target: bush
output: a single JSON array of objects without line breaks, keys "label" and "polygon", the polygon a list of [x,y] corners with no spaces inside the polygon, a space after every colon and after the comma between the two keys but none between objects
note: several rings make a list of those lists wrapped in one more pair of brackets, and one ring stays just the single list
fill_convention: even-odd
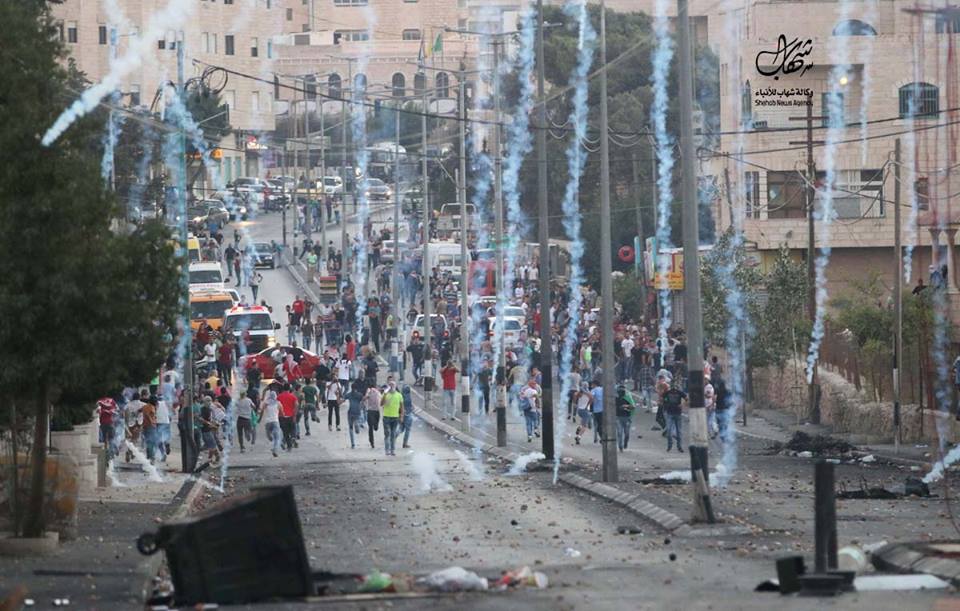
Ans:
[{"label": "bush", "polygon": [[72,403],[67,403],[54,406],[51,422],[51,431],[73,431],[75,426],[82,425],[92,422],[93,418],[93,409],[89,404],[83,403],[78,404]]}]

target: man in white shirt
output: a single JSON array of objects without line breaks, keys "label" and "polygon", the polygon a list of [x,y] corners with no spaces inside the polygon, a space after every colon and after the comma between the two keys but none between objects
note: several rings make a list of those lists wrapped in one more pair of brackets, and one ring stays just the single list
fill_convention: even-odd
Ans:
[{"label": "man in white shirt", "polygon": [[342,398],[344,388],[338,380],[326,381],[324,395],[328,410],[328,428],[331,432],[333,428],[334,415],[335,415],[337,431],[340,431],[340,405]]},{"label": "man in white shirt", "polygon": [[532,436],[540,437],[540,433],[537,427],[538,417],[538,413],[540,406],[540,399],[542,392],[540,385],[537,383],[535,378],[531,377],[526,385],[519,392],[520,406],[523,412],[525,419],[528,441],[532,442]]},{"label": "man in white shirt", "polygon": [[172,415],[170,405],[164,398],[159,398],[157,402],[156,413],[156,417],[159,447],[161,451],[161,460],[165,461],[170,452],[171,426]]}]

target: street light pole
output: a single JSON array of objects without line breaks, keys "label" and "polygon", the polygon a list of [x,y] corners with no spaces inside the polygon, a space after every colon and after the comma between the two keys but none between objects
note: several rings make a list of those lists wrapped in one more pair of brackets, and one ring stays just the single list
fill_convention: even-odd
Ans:
[{"label": "street light pole", "polygon": [[691,488],[694,499],[694,520],[711,523],[715,521],[709,494],[707,418],[703,392],[703,336],[700,295],[698,201],[696,179],[696,162],[693,127],[693,71],[689,33],[688,0],[677,0],[678,10],[677,28],[679,52],[680,139],[682,166],[682,224],[684,283],[684,311],[688,345],[688,400],[691,432],[688,445],[691,461]]},{"label": "street light pole", "polygon": [[401,213],[400,192],[400,147],[401,105],[399,101],[394,113],[395,117],[395,147],[394,170],[394,202],[393,259],[391,279],[391,297],[394,320],[395,335],[391,347],[391,371],[401,371],[401,340],[398,326],[402,316],[399,300],[399,270],[401,259],[401,253],[399,235],[399,218]]},{"label": "street light pole", "polygon": [[600,8],[600,120],[601,186],[601,238],[601,290],[602,298],[600,322],[601,326],[602,353],[602,481],[615,483],[618,479],[618,467],[616,427],[617,423],[614,407],[614,372],[612,266],[612,232],[610,216],[609,156],[608,133],[607,83],[605,1],[601,0]]},{"label": "street light pole", "polygon": [[433,351],[431,336],[432,327],[431,278],[431,271],[429,262],[430,220],[429,182],[428,171],[427,142],[427,127],[428,95],[425,87],[422,97],[421,135],[422,179],[423,183],[422,196],[422,255],[423,281],[425,358],[423,367],[424,385],[424,407],[430,407],[430,393],[433,389],[434,377],[432,357]]},{"label": "street light pole", "polygon": [[461,61],[459,76],[458,96],[459,150],[458,195],[460,203],[461,275],[461,305],[460,309],[461,329],[461,385],[462,389],[461,404],[462,427],[464,431],[470,431],[470,375],[469,368],[470,358],[469,309],[468,305],[469,291],[469,261],[467,243],[471,224],[467,214],[466,189],[466,139],[465,134],[466,112],[466,97],[465,68]]},{"label": "street light pole", "polygon": [[[495,206],[495,236],[496,240],[495,257],[496,268],[495,272],[497,296],[502,296],[504,291],[504,259],[503,255],[504,235],[504,223],[501,146],[501,106],[499,64],[501,40],[494,40],[494,97],[495,111],[494,132]],[[502,375],[501,383],[497,384],[496,408],[497,424],[497,447],[507,446],[506,398],[507,377],[505,347],[503,328],[503,312],[499,304],[496,308],[496,329],[499,329],[498,350],[499,357],[498,368]]]},{"label": "street light pole", "polygon": [[[311,202],[313,194],[312,173],[311,146],[310,148],[311,141],[309,121],[309,114],[307,92],[307,81],[305,76],[304,81],[304,97],[303,101],[304,111],[304,128],[306,155],[305,167],[306,186],[307,190],[304,217],[306,227],[304,228],[303,233],[305,238],[310,238],[312,234],[311,216]],[[299,214],[295,214],[295,224],[299,219]]]},{"label": "street light pole", "polygon": [[321,227],[320,269],[324,274],[327,273],[327,258],[328,254],[327,231],[327,223],[330,221],[329,216],[326,212],[326,187],[325,178],[326,174],[325,161],[325,124],[323,108],[324,100],[320,100],[319,108],[320,108],[320,197],[319,215]]},{"label": "street light pole", "polygon": [[[193,343],[192,328],[189,322],[189,312],[187,312],[186,321],[182,332],[190,338],[185,355],[183,393],[186,398],[186,412],[184,431],[185,439],[181,439],[182,472],[186,473],[193,472],[197,459],[196,449],[193,443],[194,437],[193,399],[194,383]],[[179,133],[179,149],[178,206],[181,217],[179,226],[184,252],[189,251],[186,206],[186,134],[181,119]],[[184,79],[185,35],[180,30],[177,43],[177,90],[181,105],[186,105]],[[181,290],[183,291],[184,307],[189,309],[189,277],[188,266],[184,265],[182,271]]]},{"label": "street light pole", "polygon": [[542,373],[542,394],[541,401],[543,426],[542,451],[546,460],[554,460],[554,423],[552,381],[552,363],[553,365],[550,276],[549,235],[549,215],[547,191],[547,163],[546,140],[547,119],[545,93],[544,29],[543,14],[543,0],[537,0],[538,22],[537,39],[538,123],[536,137],[538,176],[538,205],[539,221],[538,225],[539,259],[540,328],[541,348],[540,368]]}]

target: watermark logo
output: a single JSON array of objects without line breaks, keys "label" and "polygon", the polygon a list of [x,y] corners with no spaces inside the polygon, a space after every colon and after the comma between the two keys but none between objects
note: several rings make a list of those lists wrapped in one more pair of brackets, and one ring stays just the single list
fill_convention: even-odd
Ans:
[{"label": "watermark logo", "polygon": [[811,38],[801,41],[798,37],[788,42],[785,34],[781,34],[778,39],[777,48],[772,51],[760,51],[755,58],[755,65],[759,73],[764,76],[772,76],[775,80],[779,80],[780,74],[787,75],[799,72],[797,76],[801,76],[814,65],[806,59],[811,54],[813,46]]}]

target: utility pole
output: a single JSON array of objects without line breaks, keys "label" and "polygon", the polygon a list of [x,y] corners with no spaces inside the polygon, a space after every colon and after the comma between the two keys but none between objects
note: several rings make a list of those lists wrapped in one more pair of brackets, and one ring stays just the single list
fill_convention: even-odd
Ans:
[{"label": "utility pole", "polygon": [[320,268],[324,275],[327,271],[328,244],[327,239],[327,223],[330,221],[329,216],[326,212],[326,187],[325,178],[326,174],[325,161],[325,125],[323,107],[325,99],[321,99],[319,104],[320,112],[320,199],[319,215],[321,227]]},{"label": "utility pole", "polygon": [[550,314],[551,300],[550,290],[549,217],[547,189],[547,163],[546,140],[547,119],[545,93],[545,79],[543,1],[537,0],[538,21],[537,34],[537,53],[538,123],[536,137],[538,176],[538,236],[540,257],[539,261],[540,327],[541,349],[540,367],[542,374],[542,392],[541,401],[543,426],[542,451],[546,460],[553,460],[555,451],[552,381],[552,323]]},{"label": "utility pole", "polygon": [[465,432],[470,430],[470,376],[469,367],[470,361],[469,304],[469,258],[467,244],[469,233],[468,229],[472,224],[467,214],[466,189],[466,139],[465,134],[466,112],[466,98],[465,67],[461,61],[459,75],[458,101],[459,135],[459,168],[457,177],[458,193],[460,204],[461,274],[461,305],[460,309],[461,329],[461,409],[462,427]]},{"label": "utility pole", "polygon": [[602,402],[603,406],[602,423],[602,481],[607,482],[618,482],[617,430],[614,396],[615,386],[614,371],[613,304],[612,271],[612,232],[610,216],[609,154],[608,135],[607,80],[605,1],[601,0],[600,7],[600,104],[601,206],[600,210],[601,230],[600,244],[602,304],[600,318],[602,346]]},{"label": "utility pole", "polygon": [[[640,263],[637,267],[637,273],[640,290],[641,300],[643,307],[642,312],[646,315],[647,297],[647,291],[645,273],[645,268],[642,257],[642,253],[644,249],[644,240],[645,234],[643,221],[642,208],[640,204],[640,199],[639,162],[635,148],[631,152],[632,183],[633,187],[633,197],[636,207],[637,243],[635,257]],[[654,193],[656,190],[655,183],[653,187]]]},{"label": "utility pole", "polygon": [[712,524],[715,520],[710,499],[709,486],[707,418],[703,393],[703,339],[700,292],[699,255],[698,249],[699,235],[696,161],[693,128],[693,69],[690,46],[688,6],[687,0],[678,0],[677,29],[679,53],[679,80],[682,174],[682,230],[684,261],[684,310],[688,344],[688,400],[691,432],[688,444],[691,461],[691,484],[694,500],[694,520]]},{"label": "utility pole", "polygon": [[[298,182],[296,176],[296,168],[298,164],[299,151],[296,142],[298,127],[298,121],[295,114],[296,101],[295,96],[290,102],[290,122],[291,138],[293,142],[292,148],[294,155],[293,162],[290,168],[293,175],[293,185],[290,197],[291,201],[295,201]],[[287,200],[285,194],[281,200],[282,238],[282,243],[285,251],[287,244]],[[281,191],[283,192],[285,185],[285,181],[282,181]],[[291,143],[289,141],[285,143],[285,147]]]},{"label": "utility pole", "polygon": [[[305,207],[305,214],[304,218],[306,227],[304,228],[303,233],[305,238],[310,238],[312,233],[311,204],[313,197],[312,170],[310,125],[309,124],[309,113],[307,93],[307,81],[305,76],[304,81],[304,97],[303,101],[304,111],[304,128],[306,157],[305,166],[306,164],[305,174],[307,193]],[[299,214],[295,214],[295,222],[299,220]]]},{"label": "utility pole", "polygon": [[422,197],[422,225],[423,281],[425,358],[423,367],[424,385],[424,405],[427,409],[430,404],[430,393],[433,389],[433,384],[435,380],[432,361],[433,351],[431,336],[432,327],[431,278],[431,272],[429,255],[430,225],[431,212],[430,208],[427,145],[427,129],[428,95],[425,87],[422,97],[421,133],[422,178],[423,182]]},{"label": "utility pole", "polygon": [[[823,118],[813,116],[813,99],[812,95],[807,98],[807,111],[805,117],[790,117],[790,120],[806,120],[806,139],[802,141],[791,141],[790,145],[806,145],[807,157],[807,177],[806,200],[808,224],[807,271],[808,292],[807,301],[808,317],[812,328],[816,317],[816,286],[815,259],[816,255],[815,236],[815,190],[816,172],[813,154],[813,144],[823,144],[813,140],[813,120]],[[813,373],[808,388],[808,413],[811,423],[820,424],[820,409],[818,371],[818,363],[814,362],[813,367]]]},{"label": "utility pole", "polygon": [[654,277],[651,282],[652,289],[654,293],[653,304],[654,321],[660,318],[660,300],[655,283],[657,263],[660,245],[656,237],[659,224],[659,196],[657,183],[658,175],[656,145],[655,140],[652,134],[648,134],[648,140],[650,144],[650,165],[651,187],[653,215],[653,248],[651,254],[651,258],[653,265],[653,273]]},{"label": "utility pole", "polygon": [[[186,135],[181,117],[179,129],[179,146],[178,206],[181,217],[179,227],[184,252],[189,251],[186,206]],[[181,439],[182,472],[189,473],[193,471],[197,460],[197,449],[194,445],[194,421],[192,409],[187,409],[185,420],[185,439]],[[187,324],[182,332],[191,336],[185,355],[181,355],[184,359],[184,394],[187,398],[188,406],[192,405],[194,388],[193,338],[191,325]],[[177,90],[180,104],[186,109],[186,101],[184,80],[185,34],[180,30],[177,43]],[[189,277],[188,266],[184,265],[181,276],[181,288],[183,292],[184,308],[189,308]]]},{"label": "utility pole", "polygon": [[[399,218],[401,213],[400,194],[400,150],[401,102],[398,101],[395,111],[395,143],[394,174],[394,224],[393,239],[394,243],[391,282],[391,298],[395,329],[403,317],[399,303],[399,270],[401,259],[401,253],[399,235]],[[397,332],[391,343],[391,371],[401,371],[401,333]],[[397,378],[402,380],[402,375]]]},{"label": "utility pole", "polygon": [[[494,137],[495,205],[495,237],[496,241],[495,256],[496,269],[495,274],[497,295],[501,297],[504,293],[504,258],[503,254],[504,236],[504,215],[503,204],[501,142],[502,134],[501,123],[502,117],[501,106],[499,64],[501,40],[497,39],[493,41],[494,53],[494,102],[495,106]],[[496,312],[495,329],[499,329],[498,351],[499,357],[497,366],[502,375],[501,383],[497,384],[496,399],[497,435],[497,447],[507,446],[506,395],[507,377],[504,333],[503,332],[503,309],[497,305]]]},{"label": "utility pole", "polygon": [[[341,240],[341,291],[348,275],[349,262],[348,257],[349,247],[346,230],[347,225],[346,208],[346,198],[348,181],[347,162],[348,157],[347,146],[347,130],[348,116],[346,99],[342,97],[341,106],[341,133],[342,147],[341,156],[342,164],[341,171],[342,177],[341,200],[341,220],[340,224]],[[343,96],[343,89],[341,89],[341,96]]]},{"label": "utility pole", "polygon": [[901,212],[900,208],[901,194],[901,142],[899,138],[895,139],[894,159],[894,231],[895,235],[894,298],[895,323],[896,327],[894,348],[893,379],[894,408],[893,415],[895,453],[899,453],[902,427],[901,420],[901,386],[902,376],[901,372],[903,331],[902,296],[903,266],[901,239]]}]

